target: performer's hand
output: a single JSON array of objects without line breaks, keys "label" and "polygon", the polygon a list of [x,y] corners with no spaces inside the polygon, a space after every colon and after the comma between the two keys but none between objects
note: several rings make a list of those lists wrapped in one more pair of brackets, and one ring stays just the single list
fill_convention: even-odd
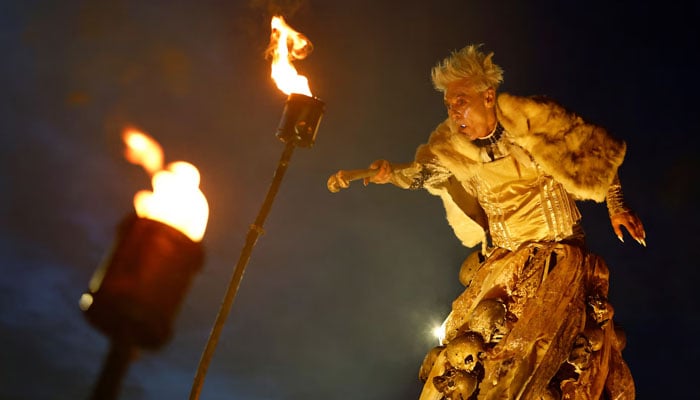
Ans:
[{"label": "performer's hand", "polygon": [[327,182],[327,187],[331,192],[336,193],[342,189],[348,188],[350,183],[345,176],[345,171],[339,170],[338,172],[330,176]]},{"label": "performer's hand", "polygon": [[619,213],[611,217],[611,223],[616,235],[620,241],[624,242],[621,226],[624,226],[629,233],[637,242],[646,247],[645,238],[646,234],[642,223],[639,217],[632,211]]},{"label": "performer's hand", "polygon": [[380,184],[384,184],[389,182],[392,175],[393,169],[390,163],[386,160],[381,159],[373,162],[369,167],[372,170],[378,170],[376,174],[368,178],[363,179],[365,187],[370,182]]}]

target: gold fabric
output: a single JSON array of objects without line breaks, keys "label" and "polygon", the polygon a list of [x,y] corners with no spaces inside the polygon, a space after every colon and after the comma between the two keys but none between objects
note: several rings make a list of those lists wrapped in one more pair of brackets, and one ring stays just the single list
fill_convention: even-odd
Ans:
[{"label": "gold fabric", "polygon": [[[499,248],[481,265],[470,284],[453,303],[452,311],[445,324],[446,343],[471,332],[470,322],[478,305],[483,302],[494,299],[504,303],[508,311],[505,333],[499,341],[487,345],[480,359],[483,370],[479,373],[471,373],[479,378],[477,388],[472,398],[480,400],[561,398],[598,400],[605,395],[616,399],[635,399],[633,378],[620,354],[624,345],[612,321],[613,309],[605,300],[608,293],[608,269],[602,259],[575,245],[551,242],[547,243],[529,243],[514,251]],[[438,357],[424,387],[420,400],[441,399],[441,394],[433,385],[433,378],[453,369],[443,358]],[[580,341],[590,347],[583,363],[575,373],[572,369],[572,350]],[[598,313],[588,304],[595,298],[604,306],[604,312]]]},{"label": "gold fabric", "polygon": [[609,215],[611,217],[621,213],[628,212],[631,210],[625,203],[621,184],[618,175],[616,175],[608,190],[606,197],[606,203]]},{"label": "gold fabric", "polygon": [[577,234],[576,227],[581,216],[573,200],[560,184],[544,173],[533,163],[521,163],[510,154],[495,161],[481,164],[474,177],[470,182],[481,206],[488,217],[490,233],[494,246],[514,250],[524,243],[534,241],[559,241]]}]

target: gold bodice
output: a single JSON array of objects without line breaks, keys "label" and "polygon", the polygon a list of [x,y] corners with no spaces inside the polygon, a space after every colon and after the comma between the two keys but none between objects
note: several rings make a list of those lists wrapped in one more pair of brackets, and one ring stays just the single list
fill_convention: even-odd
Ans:
[{"label": "gold bodice", "polygon": [[579,232],[578,222],[581,216],[573,200],[560,184],[547,175],[535,164],[531,162],[522,163],[510,154],[495,161],[482,163],[470,183],[473,188],[479,203],[486,213],[493,245],[514,251],[524,243],[534,241],[558,241],[572,236]]}]

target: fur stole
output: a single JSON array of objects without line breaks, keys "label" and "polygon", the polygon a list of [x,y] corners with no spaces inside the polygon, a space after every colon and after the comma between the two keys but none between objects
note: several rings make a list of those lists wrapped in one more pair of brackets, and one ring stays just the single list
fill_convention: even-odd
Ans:
[{"label": "fur stole", "polygon": [[564,186],[566,190],[577,198],[601,202],[605,200],[607,191],[624,159],[626,148],[625,142],[611,136],[606,130],[598,126],[586,123],[581,117],[568,111],[553,101],[539,97],[526,98],[503,94],[498,97],[497,110],[499,120],[514,142],[528,152],[543,170]]}]

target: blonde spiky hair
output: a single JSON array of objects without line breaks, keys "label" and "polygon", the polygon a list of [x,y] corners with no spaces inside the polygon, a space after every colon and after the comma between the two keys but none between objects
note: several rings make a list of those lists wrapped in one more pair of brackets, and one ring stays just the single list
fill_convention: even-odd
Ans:
[{"label": "blonde spiky hair", "polygon": [[468,78],[473,81],[476,90],[480,92],[490,88],[496,90],[503,81],[503,72],[502,68],[492,62],[493,52],[486,54],[478,50],[482,45],[469,45],[458,51],[453,51],[451,55],[443,60],[434,67],[431,72],[432,81],[435,88],[439,91],[444,92],[448,84],[461,79]]}]

